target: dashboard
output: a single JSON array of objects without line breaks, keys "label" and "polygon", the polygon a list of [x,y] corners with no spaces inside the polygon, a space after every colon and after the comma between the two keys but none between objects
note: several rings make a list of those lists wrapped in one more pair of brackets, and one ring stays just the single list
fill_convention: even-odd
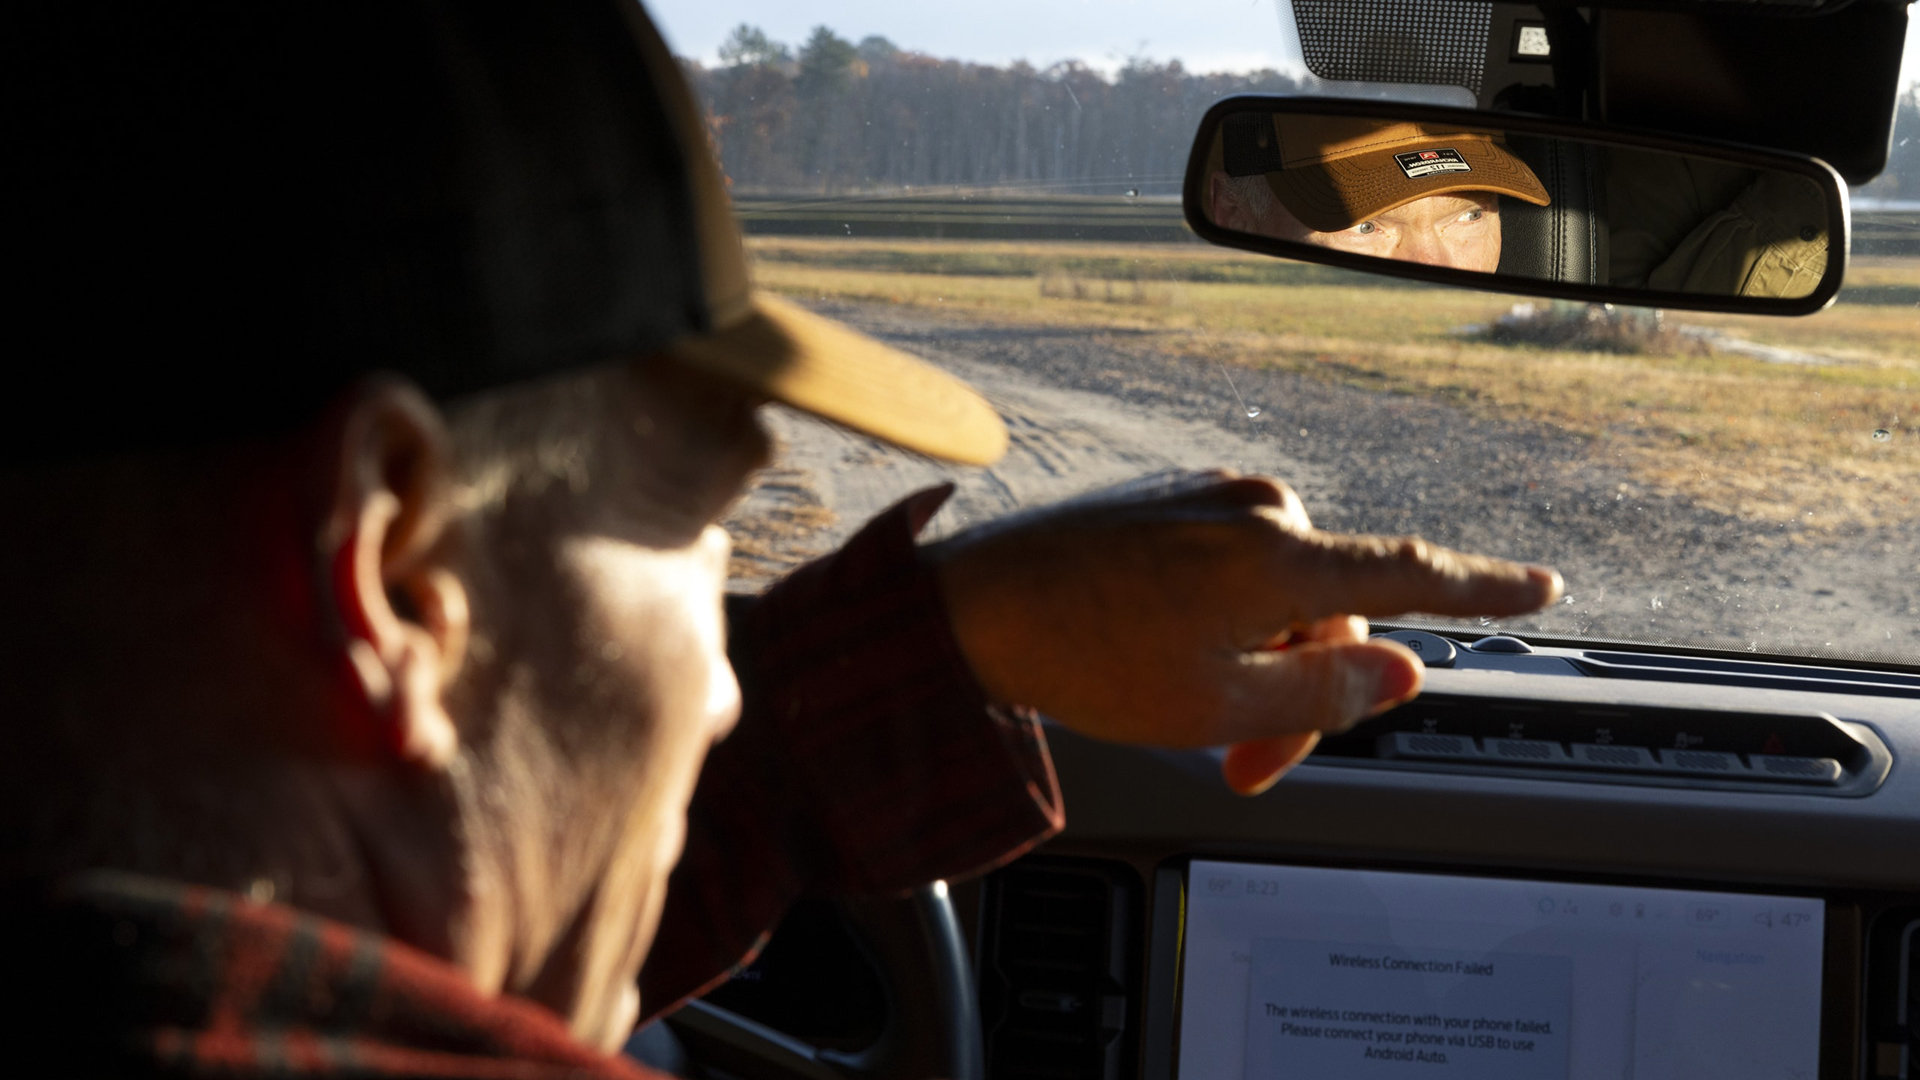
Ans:
[{"label": "dashboard", "polygon": [[1267,794],[1243,800],[1220,782],[1217,754],[1112,747],[1056,728],[1049,736],[1070,813],[1066,831],[1035,854],[956,894],[972,927],[989,1076],[1143,1078],[1299,1075],[1326,1077],[1901,1077],[1911,1075],[1920,1026],[1914,982],[1920,951],[1920,781],[1905,764],[1920,752],[1920,677],[1884,669],[1824,667],[1399,628],[1430,663],[1423,697],[1332,739]]}]

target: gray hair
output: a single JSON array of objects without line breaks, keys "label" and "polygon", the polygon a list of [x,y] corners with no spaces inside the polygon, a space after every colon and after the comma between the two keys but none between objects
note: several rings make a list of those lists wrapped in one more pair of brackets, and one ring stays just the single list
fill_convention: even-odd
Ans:
[{"label": "gray hair", "polygon": [[1264,223],[1273,217],[1279,209],[1279,204],[1264,174],[1257,173],[1246,176],[1226,177],[1226,183],[1229,191],[1251,220]]}]

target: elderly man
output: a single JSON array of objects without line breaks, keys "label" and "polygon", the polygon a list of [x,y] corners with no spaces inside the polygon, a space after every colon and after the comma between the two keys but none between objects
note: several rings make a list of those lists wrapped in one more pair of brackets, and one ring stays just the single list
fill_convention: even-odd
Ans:
[{"label": "elderly man", "polygon": [[526,4],[353,0],[330,5],[44,6],[15,26],[20,111],[8,236],[23,288],[13,354],[36,366],[35,390],[4,431],[8,619],[0,653],[12,727],[3,781],[11,970],[30,1000],[10,1011],[9,1060],[53,1054],[79,1074],[634,1075],[635,1066],[605,1055],[633,1026],[718,978],[803,890],[882,892],[993,866],[1058,829],[1062,811],[1034,710],[1102,738],[1176,745],[1229,744],[1226,781],[1256,792],[1310,749],[1315,737],[1415,694],[1422,669],[1407,651],[1366,639],[1364,616],[1398,611],[1515,614],[1551,600],[1556,575],[1418,543],[1319,533],[1278,483],[1219,474],[1159,481],[917,548],[940,491],[912,496],[837,552],[721,618],[727,539],[714,523],[769,452],[755,409],[775,399],[932,455],[986,461],[1005,441],[993,411],[945,374],[750,289],[688,88],[639,7],[621,0]]},{"label": "elderly man", "polygon": [[1246,112],[1226,116],[1219,132],[1207,209],[1212,221],[1223,228],[1365,255],[1489,273],[1497,271],[1501,253],[1500,198],[1505,195],[1544,207],[1550,198],[1531,170],[1508,150],[1498,133],[1445,125],[1302,114]]}]

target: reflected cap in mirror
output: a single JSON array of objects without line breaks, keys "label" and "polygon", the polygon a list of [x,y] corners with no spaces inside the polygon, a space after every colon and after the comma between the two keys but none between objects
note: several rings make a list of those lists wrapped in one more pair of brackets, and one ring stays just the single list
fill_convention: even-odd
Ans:
[{"label": "reflected cap in mirror", "polygon": [[1320,232],[1338,232],[1408,203],[1439,194],[1485,191],[1508,196],[1544,207],[1551,199],[1534,173],[1507,149],[1499,132],[1455,126],[1324,115],[1249,112],[1229,115],[1222,124],[1223,167],[1230,176],[1265,175],[1275,196],[1303,225]]}]

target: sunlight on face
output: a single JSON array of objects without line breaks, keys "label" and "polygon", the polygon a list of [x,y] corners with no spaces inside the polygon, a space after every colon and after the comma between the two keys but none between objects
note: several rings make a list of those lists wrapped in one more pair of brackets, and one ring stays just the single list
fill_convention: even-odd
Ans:
[{"label": "sunlight on face", "polygon": [[603,686],[609,686],[654,718],[626,748],[635,781],[623,795],[608,799],[604,812],[622,818],[610,859],[597,884],[578,955],[580,994],[572,1017],[577,1037],[607,1050],[617,1048],[638,1020],[637,976],[659,924],[669,877],[685,845],[687,809],[709,747],[732,729],[741,709],[740,689],[728,660],[720,599],[726,579],[729,542],[724,530],[710,525],[688,546],[668,552],[607,537],[578,538],[562,546],[562,556],[589,607],[583,622],[589,639],[600,642],[597,656],[583,658]]},{"label": "sunlight on face", "polygon": [[1340,232],[1309,232],[1302,238],[1308,243],[1370,256],[1491,273],[1497,270],[1501,251],[1501,237],[1498,196],[1484,191],[1430,196],[1383,213]]},{"label": "sunlight on face", "polygon": [[548,420],[583,434],[550,450],[556,461],[578,466],[557,483],[543,470],[502,501],[488,532],[500,584],[494,635],[503,677],[495,709],[532,731],[516,760],[527,779],[479,811],[511,838],[506,870],[518,882],[512,915],[521,953],[508,986],[567,1018],[577,1038],[611,1051],[630,1033],[639,1003],[635,983],[661,917],[671,874],[688,836],[686,816],[708,749],[731,729],[741,708],[741,692],[729,662],[722,599],[728,573],[730,539],[717,523],[771,451],[754,394],[658,355],[607,368],[549,405]]},{"label": "sunlight on face", "polygon": [[1497,272],[1502,248],[1499,196],[1494,192],[1472,191],[1431,195],[1375,215],[1344,230],[1320,233],[1303,224],[1283,203],[1269,195],[1260,177],[1233,178],[1216,171],[1211,179],[1209,209],[1212,220],[1226,229],[1284,240],[1303,242],[1363,255],[1487,273]]}]

